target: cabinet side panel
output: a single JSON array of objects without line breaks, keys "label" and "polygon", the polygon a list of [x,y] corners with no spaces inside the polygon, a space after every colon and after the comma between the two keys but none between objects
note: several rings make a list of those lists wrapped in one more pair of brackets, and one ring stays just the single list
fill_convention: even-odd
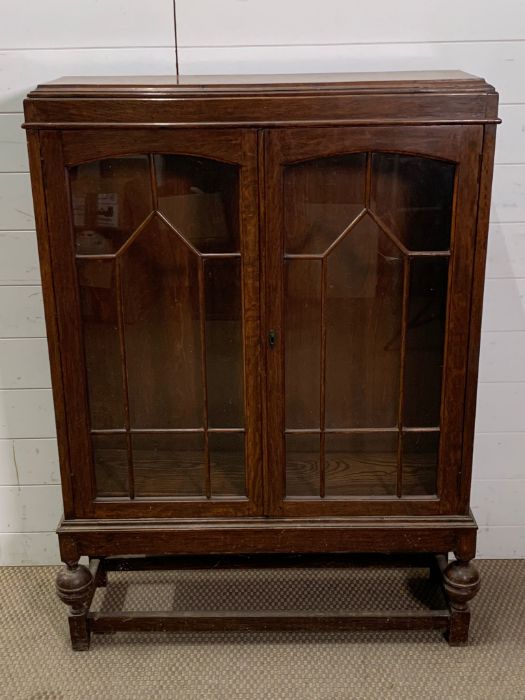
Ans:
[{"label": "cabinet side panel", "polygon": [[496,125],[486,125],[484,131],[483,150],[480,175],[476,243],[470,317],[469,348],[465,405],[462,469],[458,483],[460,498],[460,509],[467,513],[469,506],[472,469],[473,449],[478,381],[478,373],[484,288],[488,233],[496,133]]},{"label": "cabinet side panel", "polygon": [[86,439],[88,410],[85,383],[85,360],[80,323],[80,311],[76,273],[74,262],[74,243],[70,218],[69,191],[63,157],[61,133],[50,131],[40,136],[45,175],[45,191],[49,231],[49,246],[53,270],[57,325],[60,343],[62,380],[64,386],[63,403],[66,414],[71,468],[77,496],[75,500],[75,517],[90,516],[92,496],[94,489],[90,445]]},{"label": "cabinet side panel", "polygon": [[457,513],[462,511],[459,505],[458,480],[462,462],[464,401],[468,358],[469,326],[474,259],[478,197],[478,180],[479,160],[482,149],[483,132],[481,126],[461,127],[461,142],[458,150],[457,193],[454,208],[454,223],[447,318],[444,367],[444,386],[441,405],[442,437],[441,448],[441,481],[438,487],[445,512]]},{"label": "cabinet side panel", "polygon": [[57,315],[50,248],[43,172],[40,148],[39,133],[35,131],[28,131],[27,135],[32,191],[35,215],[45,314],[48,346],[52,379],[52,385],[57,433],[64,511],[65,518],[71,517],[74,512],[74,490],[71,472],[68,437],[61,363],[60,345],[57,322]]}]

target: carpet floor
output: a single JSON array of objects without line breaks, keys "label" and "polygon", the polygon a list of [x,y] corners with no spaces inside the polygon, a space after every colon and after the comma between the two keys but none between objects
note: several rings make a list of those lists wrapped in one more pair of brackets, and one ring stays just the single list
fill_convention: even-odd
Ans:
[{"label": "carpet floor", "polygon": [[[172,633],[123,633],[93,636],[90,652],[74,652],[70,649],[65,606],[54,596],[55,567],[6,567],[0,570],[0,699],[67,700],[162,698],[212,700],[357,700],[380,699],[525,700],[525,561],[480,561],[482,588],[472,605],[471,644],[465,648],[450,648],[437,631],[392,632]],[[98,608],[155,609],[265,609],[366,607],[372,609],[421,607],[422,600],[434,607],[440,602],[428,592],[427,572],[416,570],[293,570],[146,572],[111,573],[109,588],[98,590],[94,602]]]}]

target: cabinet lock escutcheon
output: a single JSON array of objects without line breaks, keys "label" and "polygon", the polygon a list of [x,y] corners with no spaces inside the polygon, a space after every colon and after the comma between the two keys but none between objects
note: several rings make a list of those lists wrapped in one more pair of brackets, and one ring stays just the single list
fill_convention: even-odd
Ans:
[{"label": "cabinet lock escutcheon", "polygon": [[274,349],[276,342],[277,334],[275,330],[271,329],[268,334],[268,341],[270,348]]}]

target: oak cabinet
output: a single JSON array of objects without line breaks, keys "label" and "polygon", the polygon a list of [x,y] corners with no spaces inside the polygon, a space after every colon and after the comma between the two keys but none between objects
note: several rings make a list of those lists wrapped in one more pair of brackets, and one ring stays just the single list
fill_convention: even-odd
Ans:
[{"label": "oak cabinet", "polygon": [[[72,608],[70,623],[74,648],[87,648],[90,630],[122,628],[124,615],[102,619],[88,610],[93,591],[120,557],[130,567],[152,565],[169,556],[174,567],[190,558],[244,556],[246,565],[285,562],[287,555],[350,555],[370,552],[436,556],[450,608],[441,617],[381,618],[383,625],[445,627],[453,644],[467,641],[468,603],[480,584],[474,565],[476,524],[469,510],[469,497],[483,280],[498,94],[481,79],[458,72],[434,73],[131,79],[62,79],[39,87],[27,97],[25,107],[52,372],[65,513],[58,530],[64,569],[57,580],[58,593]],[[186,628],[189,618],[159,616],[134,620],[140,628]],[[246,625],[246,618],[201,618],[200,628]],[[292,627],[323,625],[327,620],[315,615],[286,619]],[[267,629],[284,621],[263,613],[251,625]],[[345,625],[378,626],[381,617],[348,618]],[[77,564],[83,554],[91,558],[90,569]]]}]

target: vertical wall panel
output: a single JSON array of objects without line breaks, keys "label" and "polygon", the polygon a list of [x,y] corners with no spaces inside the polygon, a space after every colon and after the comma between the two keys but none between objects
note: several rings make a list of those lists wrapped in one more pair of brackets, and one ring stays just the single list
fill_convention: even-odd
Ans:
[{"label": "vertical wall panel", "polygon": [[424,41],[450,41],[523,38],[518,18],[524,12],[520,0],[502,0],[497,10],[480,13],[478,0],[464,0],[460,3],[449,0],[443,0],[439,3],[422,3],[417,0],[406,0],[395,5],[384,1],[378,3],[355,3],[344,0],[327,0],[322,4],[300,0],[267,0],[263,2],[240,2],[236,0],[201,0],[194,2],[184,0],[177,4],[178,38],[181,46],[268,45],[292,45],[301,44]]},{"label": "vertical wall panel", "polygon": [[[0,114],[0,151],[2,154],[0,161],[0,172],[26,172],[29,170],[27,153],[26,136],[21,127],[23,120],[23,114],[19,113],[13,114]],[[3,22],[1,26],[6,26]]]},{"label": "vertical wall panel", "polygon": [[81,2],[72,4],[66,0],[25,0],[22,7],[16,2],[2,2],[2,22],[0,26],[0,48],[52,48],[78,46],[89,47],[173,46],[174,42],[174,25],[173,0],[157,0],[148,4],[140,0],[105,0],[101,2]]},{"label": "vertical wall panel", "polygon": [[38,258],[36,233],[32,230],[26,231],[0,231],[0,285],[40,285],[40,274]]}]

